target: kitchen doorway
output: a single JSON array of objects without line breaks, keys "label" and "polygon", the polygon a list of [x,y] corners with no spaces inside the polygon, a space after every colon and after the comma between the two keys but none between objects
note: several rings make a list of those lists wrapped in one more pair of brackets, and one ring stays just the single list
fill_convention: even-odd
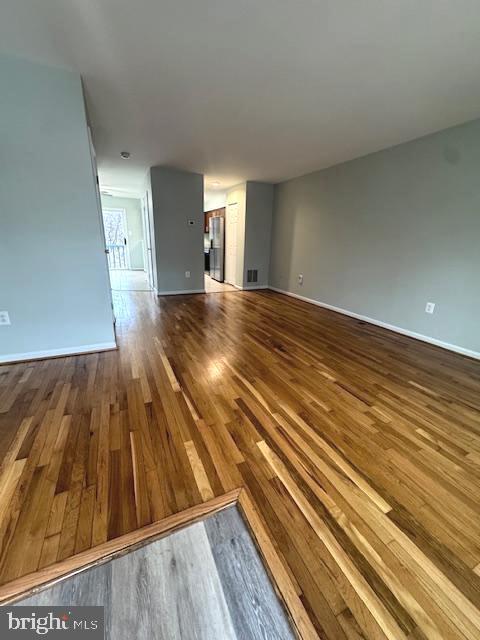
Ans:
[{"label": "kitchen doorway", "polygon": [[205,293],[216,293],[230,291],[236,291],[235,287],[226,282],[225,271],[227,263],[225,236],[225,226],[226,222],[225,215],[226,208],[222,207],[205,212],[204,245],[205,273]]}]

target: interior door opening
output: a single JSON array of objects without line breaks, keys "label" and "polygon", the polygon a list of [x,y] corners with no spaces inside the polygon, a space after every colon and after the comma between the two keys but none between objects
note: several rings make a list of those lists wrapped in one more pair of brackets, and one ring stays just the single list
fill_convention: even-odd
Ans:
[{"label": "interior door opening", "polygon": [[226,248],[226,207],[222,207],[205,212],[204,245],[205,269],[205,289],[206,293],[216,293],[228,291],[236,291],[235,286],[227,281],[226,272],[228,260]]},{"label": "interior door opening", "polygon": [[145,218],[141,198],[125,197],[118,197],[110,193],[102,192],[101,196],[102,208],[102,216],[105,240],[105,250],[107,258],[112,291],[132,290],[137,291],[149,291],[153,288],[149,278],[148,263],[146,259]]}]

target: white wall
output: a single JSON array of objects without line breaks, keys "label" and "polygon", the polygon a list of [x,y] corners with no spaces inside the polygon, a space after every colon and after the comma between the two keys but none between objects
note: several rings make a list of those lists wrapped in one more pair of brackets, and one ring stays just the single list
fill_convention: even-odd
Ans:
[{"label": "white wall", "polygon": [[227,194],[227,190],[217,190],[211,189],[209,190],[205,190],[204,197],[204,212],[210,211],[214,209],[222,208],[226,206]]},{"label": "white wall", "polygon": [[38,356],[115,347],[108,276],[90,153],[80,77],[74,73],[27,62],[2,55],[0,59],[0,85],[2,89],[0,114],[0,309],[9,311],[11,326],[0,326],[0,361]]},{"label": "white wall", "polygon": [[[229,208],[232,205],[237,205],[237,247],[236,254],[235,275],[232,284],[243,289],[244,253],[245,255],[245,226],[246,204],[246,183],[243,183],[228,190],[226,200],[226,224],[228,224]],[[226,259],[228,260],[228,255]]]}]

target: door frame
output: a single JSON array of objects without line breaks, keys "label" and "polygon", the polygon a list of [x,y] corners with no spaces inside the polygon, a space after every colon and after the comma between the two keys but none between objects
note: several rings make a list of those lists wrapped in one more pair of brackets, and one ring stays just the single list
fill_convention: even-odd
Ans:
[{"label": "door frame", "polygon": [[116,322],[116,318],[114,310],[112,288],[110,276],[110,272],[108,266],[108,258],[105,245],[105,233],[102,208],[97,165],[95,148],[93,142],[92,132],[89,126],[87,127],[88,138],[92,171],[93,175],[95,196],[96,197],[98,220],[100,228],[102,248],[105,264],[105,268],[107,280],[107,286],[112,318],[112,322],[114,330],[115,341],[116,341],[115,326]]},{"label": "door frame", "polygon": [[[227,203],[225,209],[225,238],[224,261],[224,282],[236,286],[237,268],[238,236],[238,219],[239,205],[238,201]],[[236,207],[236,221],[235,219],[233,234],[230,233],[229,229],[231,229],[231,218],[232,214],[230,210],[231,207]],[[229,247],[234,239],[235,250],[235,254],[233,258],[233,264],[229,266],[230,260],[229,251]],[[229,270],[233,275],[233,279],[226,279],[230,275]]]},{"label": "door frame", "polygon": [[152,232],[150,220],[150,209],[149,204],[148,191],[146,191],[144,196],[141,201],[144,242],[144,265],[147,276],[148,283],[152,290],[155,290],[154,267],[154,260],[152,242]]}]

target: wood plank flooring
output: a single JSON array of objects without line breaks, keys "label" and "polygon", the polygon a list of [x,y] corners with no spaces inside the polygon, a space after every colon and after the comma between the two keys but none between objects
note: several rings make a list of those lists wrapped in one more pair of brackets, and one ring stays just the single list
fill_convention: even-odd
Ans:
[{"label": "wood plank flooring", "polygon": [[104,606],[106,640],[152,640],[293,640],[293,634],[284,611],[275,593],[243,520],[235,507],[231,507],[215,515],[155,542],[151,542],[99,566],[88,569],[62,581],[26,599],[16,602],[14,606]]},{"label": "wood plank flooring", "polygon": [[258,522],[274,545],[282,566],[310,620],[301,627],[302,636],[335,639],[480,638],[480,363],[275,293],[266,291],[158,298],[146,292],[116,292],[118,351],[0,367],[0,579],[4,583],[241,486]]}]

